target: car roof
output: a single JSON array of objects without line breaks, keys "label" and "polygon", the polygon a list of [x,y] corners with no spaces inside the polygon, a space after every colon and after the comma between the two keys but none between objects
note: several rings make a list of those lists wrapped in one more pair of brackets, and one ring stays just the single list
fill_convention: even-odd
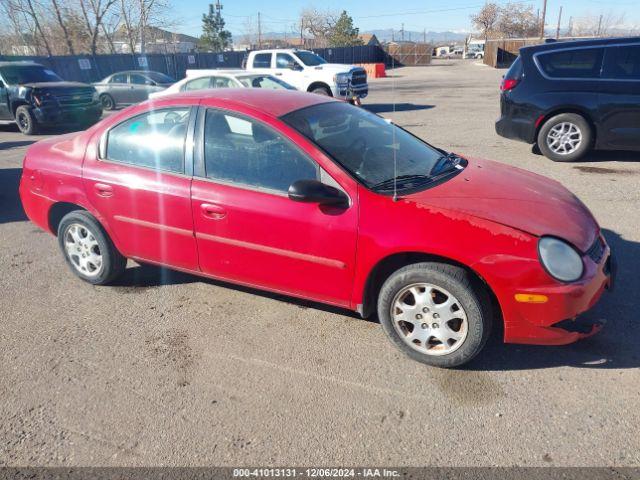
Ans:
[{"label": "car roof", "polygon": [[115,75],[122,74],[133,74],[131,73],[138,74],[143,74],[158,73],[163,75],[167,75],[165,73],[149,70],[125,70],[127,71],[122,71],[111,73],[113,74],[108,75],[108,77]]},{"label": "car roof", "polygon": [[161,98],[162,100],[197,99],[205,100],[210,99],[222,100],[230,106],[237,105],[246,105],[264,114],[279,117],[300,109],[324,103],[339,101],[330,97],[300,91],[250,88],[238,89],[226,88],[201,90],[171,94]]},{"label": "car roof", "polygon": [[239,69],[190,69],[186,70],[186,78],[193,77],[209,76],[210,75],[214,76],[217,75],[229,75],[233,76],[239,74],[245,73],[247,71],[237,68]]},{"label": "car roof", "polygon": [[636,36],[634,37],[617,37],[593,39],[579,39],[567,41],[552,41],[542,44],[522,47],[521,51],[528,53],[533,53],[563,49],[604,46],[614,44],[625,44],[640,43],[640,37]]}]

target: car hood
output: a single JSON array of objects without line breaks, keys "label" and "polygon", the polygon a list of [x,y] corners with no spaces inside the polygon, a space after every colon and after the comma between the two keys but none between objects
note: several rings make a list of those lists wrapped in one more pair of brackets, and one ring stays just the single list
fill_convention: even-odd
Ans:
[{"label": "car hood", "polygon": [[61,81],[59,82],[37,82],[21,84],[21,86],[25,87],[45,89],[63,89],[83,87],[87,87],[91,88],[91,85],[86,83],[65,81]]},{"label": "car hood", "polygon": [[328,71],[334,73],[347,73],[353,70],[360,70],[360,67],[356,67],[352,65],[338,64],[327,63],[323,64],[313,67],[309,67],[318,70]]},{"label": "car hood", "polygon": [[461,212],[514,228],[536,236],[550,235],[565,239],[584,253],[593,244],[599,232],[599,226],[591,213],[579,199],[557,181],[517,168],[486,160],[470,159],[466,169],[450,180],[433,188],[404,197],[416,204]]}]

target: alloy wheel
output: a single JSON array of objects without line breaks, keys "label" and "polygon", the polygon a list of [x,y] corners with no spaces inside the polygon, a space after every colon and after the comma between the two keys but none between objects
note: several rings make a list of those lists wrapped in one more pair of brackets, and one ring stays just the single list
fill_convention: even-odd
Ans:
[{"label": "alloy wheel", "polygon": [[72,223],[66,230],[64,236],[64,243],[67,254],[71,263],[77,271],[86,276],[90,277],[94,277],[100,274],[103,268],[103,259],[100,247],[93,233],[85,226],[77,223],[76,223]]},{"label": "alloy wheel", "polygon": [[576,151],[581,145],[583,138],[580,128],[576,125],[570,122],[562,122],[552,127],[547,134],[547,145],[551,151],[559,155],[568,155]]},{"label": "alloy wheel", "polygon": [[391,318],[395,329],[405,343],[412,348],[426,355],[438,356],[450,354],[462,346],[467,336],[468,330],[468,322],[466,312],[456,297],[442,287],[425,283],[419,283],[406,286],[397,293],[392,303],[391,312]]}]

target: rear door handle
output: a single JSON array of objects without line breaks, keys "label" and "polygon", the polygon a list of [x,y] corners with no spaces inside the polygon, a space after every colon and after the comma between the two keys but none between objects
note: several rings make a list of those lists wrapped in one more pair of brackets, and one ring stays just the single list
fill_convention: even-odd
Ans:
[{"label": "rear door handle", "polygon": [[220,220],[226,217],[227,212],[222,206],[214,204],[207,203],[203,203],[200,207],[203,216],[207,218],[216,220]]},{"label": "rear door handle", "polygon": [[94,183],[94,188],[97,194],[98,195],[102,197],[111,197],[113,194],[113,187],[109,185],[102,183],[96,183],[95,185]]}]

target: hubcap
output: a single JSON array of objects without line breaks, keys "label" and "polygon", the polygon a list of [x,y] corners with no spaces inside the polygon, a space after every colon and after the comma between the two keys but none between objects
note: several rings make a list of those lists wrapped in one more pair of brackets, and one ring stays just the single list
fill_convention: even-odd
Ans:
[{"label": "hubcap", "polygon": [[436,356],[446,355],[452,353],[462,346],[468,333],[468,322],[466,313],[457,298],[443,288],[434,285],[423,283],[409,285],[404,288],[395,296],[391,309],[391,316],[395,330],[407,345],[424,354]]},{"label": "hubcap", "polygon": [[85,276],[94,277],[101,273],[103,266],[103,260],[99,245],[94,235],[86,226],[79,224],[71,224],[66,230],[64,234],[64,243],[67,254],[74,268]]},{"label": "hubcap", "polygon": [[555,153],[561,155],[567,155],[576,151],[580,146],[582,142],[582,133],[579,127],[572,123],[568,122],[563,122],[552,127],[547,136],[547,146]]}]

